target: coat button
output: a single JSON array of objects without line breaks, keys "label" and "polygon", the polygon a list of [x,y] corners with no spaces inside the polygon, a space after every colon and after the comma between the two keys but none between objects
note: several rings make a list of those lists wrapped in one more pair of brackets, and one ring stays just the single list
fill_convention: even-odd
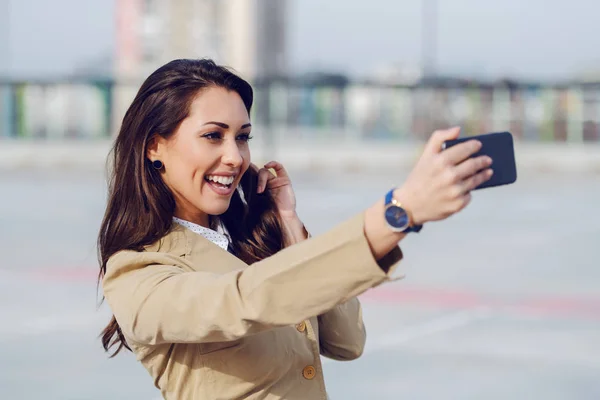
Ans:
[{"label": "coat button", "polygon": [[312,366],[308,366],[303,369],[303,375],[305,379],[310,380],[314,378],[316,373],[316,371],[314,367]]},{"label": "coat button", "polygon": [[299,332],[304,332],[306,329],[306,322],[302,321],[304,322],[299,323],[296,327]]}]

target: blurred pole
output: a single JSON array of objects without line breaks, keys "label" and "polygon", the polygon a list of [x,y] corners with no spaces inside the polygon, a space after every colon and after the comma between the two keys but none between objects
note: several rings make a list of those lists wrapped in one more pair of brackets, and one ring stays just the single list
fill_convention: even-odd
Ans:
[{"label": "blurred pole", "polygon": [[11,56],[10,51],[11,47],[9,42],[10,38],[10,2],[7,0],[0,0],[0,138],[10,136],[12,132],[11,123],[12,87],[9,83],[10,73],[11,68],[10,63]]},{"label": "blurred pole", "polygon": [[422,124],[423,132],[418,132],[417,135],[424,135],[422,138],[426,140],[429,135],[436,127],[434,123],[434,110],[432,109],[431,100],[427,94],[431,95],[428,85],[436,86],[433,80],[436,76],[437,30],[437,22],[438,4],[437,0],[422,0],[422,5],[421,16],[422,20],[421,27],[422,31],[421,58],[422,78],[425,82],[425,100],[423,115],[424,119]]},{"label": "blurred pole", "polygon": [[424,78],[431,78],[436,76],[437,49],[438,13],[438,0],[422,0],[422,50],[422,70]]},{"label": "blurred pole", "polygon": [[0,81],[8,81],[11,68],[10,61],[11,63],[11,48],[10,39],[11,35],[10,29],[11,25],[10,16],[10,0],[0,0]]}]

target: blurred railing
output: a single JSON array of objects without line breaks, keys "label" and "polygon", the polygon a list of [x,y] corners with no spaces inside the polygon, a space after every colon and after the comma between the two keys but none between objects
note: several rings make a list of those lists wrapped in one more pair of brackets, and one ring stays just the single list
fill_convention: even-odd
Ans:
[{"label": "blurred railing", "polygon": [[67,82],[22,82],[0,83],[0,137],[65,139],[63,138],[84,139],[108,137],[112,133],[113,91],[114,85],[108,81],[95,81]]},{"label": "blurred railing", "polygon": [[[378,139],[399,141],[409,139],[422,139],[436,128],[460,125],[467,134],[509,129],[519,140],[539,142],[600,142],[600,85],[571,84],[567,85],[533,85],[433,84],[418,86],[387,86],[353,83],[341,86],[279,83],[255,85],[256,96],[253,119],[260,125],[306,129],[325,139],[332,135],[339,135],[346,140]],[[139,85],[116,83],[112,81],[83,80],[58,82],[20,82],[0,83],[0,137],[64,139],[92,139],[109,137],[117,131],[121,118]]]}]

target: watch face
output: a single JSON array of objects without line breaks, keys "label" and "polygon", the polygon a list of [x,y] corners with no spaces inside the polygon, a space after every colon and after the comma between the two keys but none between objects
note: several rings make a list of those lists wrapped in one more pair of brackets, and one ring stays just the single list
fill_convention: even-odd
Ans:
[{"label": "watch face", "polygon": [[386,209],[385,214],[385,218],[389,225],[396,229],[403,229],[409,226],[409,219],[408,215],[404,209],[400,207],[396,206],[391,206]]}]

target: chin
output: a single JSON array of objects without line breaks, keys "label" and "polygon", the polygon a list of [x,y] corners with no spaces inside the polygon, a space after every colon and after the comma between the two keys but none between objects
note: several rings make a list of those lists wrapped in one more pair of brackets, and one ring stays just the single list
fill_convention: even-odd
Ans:
[{"label": "chin", "polygon": [[223,200],[217,202],[219,203],[217,204],[212,203],[210,207],[205,207],[203,208],[207,214],[217,216],[224,214],[229,208],[230,204],[230,201],[221,201]]}]

